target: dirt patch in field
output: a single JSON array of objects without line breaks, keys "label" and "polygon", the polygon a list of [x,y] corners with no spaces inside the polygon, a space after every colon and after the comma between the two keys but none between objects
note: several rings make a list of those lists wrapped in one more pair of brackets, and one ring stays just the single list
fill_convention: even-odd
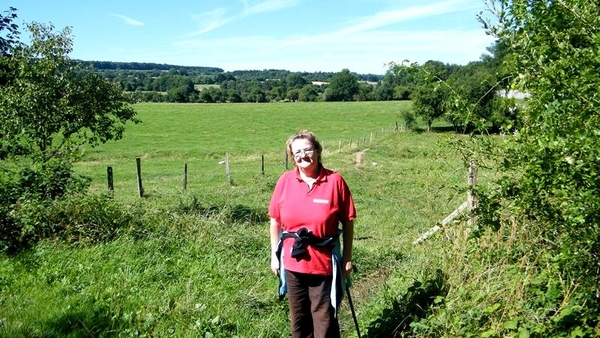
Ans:
[{"label": "dirt patch in field", "polygon": [[356,152],[355,155],[355,167],[359,169],[362,164],[362,158],[366,151],[367,150],[361,150],[363,151]]}]

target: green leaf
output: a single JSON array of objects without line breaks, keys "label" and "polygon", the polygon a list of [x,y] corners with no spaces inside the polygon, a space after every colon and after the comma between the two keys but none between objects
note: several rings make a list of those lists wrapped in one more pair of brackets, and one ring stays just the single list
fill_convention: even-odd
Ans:
[{"label": "green leaf", "polygon": [[497,331],[493,329],[489,329],[481,334],[481,337],[485,337],[483,338],[497,336]]},{"label": "green leaf", "polygon": [[520,329],[519,330],[519,338],[529,338],[530,336],[530,332],[526,328],[522,328]]},{"label": "green leaf", "polygon": [[485,308],[484,312],[487,313],[492,313],[499,309],[501,305],[500,303],[494,303],[494,304]]},{"label": "green leaf", "polygon": [[510,321],[509,321],[504,324],[504,328],[508,329],[509,330],[517,330],[518,328],[518,321],[514,320]]}]

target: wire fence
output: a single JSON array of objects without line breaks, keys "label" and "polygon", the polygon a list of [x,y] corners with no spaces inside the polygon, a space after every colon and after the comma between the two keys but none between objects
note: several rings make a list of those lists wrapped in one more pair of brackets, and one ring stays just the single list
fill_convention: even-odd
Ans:
[{"label": "wire fence", "polygon": [[[404,126],[395,122],[389,126],[373,132],[364,133],[359,136],[345,140],[329,141],[325,140],[321,140],[323,151],[327,153],[359,150],[366,145],[380,138],[389,133],[400,132],[405,132]],[[145,193],[142,174],[142,157],[135,158],[136,168],[136,178],[137,192],[139,197],[144,197]],[[232,171],[232,165],[229,152],[224,154],[224,158],[217,163],[224,166],[224,175],[225,179],[228,184],[233,184]],[[107,176],[107,184],[109,196],[114,196],[115,187],[114,170],[112,166],[107,166],[106,174]],[[187,190],[190,177],[188,163],[183,163],[182,180],[181,178],[182,186],[181,187],[183,191]],[[257,173],[265,176],[265,154],[260,154],[260,163],[257,167]],[[288,170],[291,166],[287,151],[283,150],[281,158],[283,159],[283,169]]]}]

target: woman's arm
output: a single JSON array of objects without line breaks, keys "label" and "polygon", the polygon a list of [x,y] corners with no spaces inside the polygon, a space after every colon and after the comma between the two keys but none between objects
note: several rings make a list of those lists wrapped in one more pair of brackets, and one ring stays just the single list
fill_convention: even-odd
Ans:
[{"label": "woman's arm", "polygon": [[270,235],[271,257],[271,269],[277,276],[280,273],[279,268],[279,257],[277,257],[276,252],[280,238],[281,234],[281,225],[279,221],[274,218],[270,218]]},{"label": "woman's arm", "polygon": [[347,278],[353,268],[352,261],[352,249],[353,241],[354,223],[353,219],[343,224],[343,263],[344,273]]}]

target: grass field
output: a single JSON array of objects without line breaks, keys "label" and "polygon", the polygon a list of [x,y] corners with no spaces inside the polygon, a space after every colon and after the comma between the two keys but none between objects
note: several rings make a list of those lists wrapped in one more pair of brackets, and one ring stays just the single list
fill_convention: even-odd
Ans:
[{"label": "grass field", "polygon": [[[284,142],[292,133],[304,128],[314,131],[325,144],[324,166],[340,171],[347,181],[354,195],[358,212],[355,234],[355,263],[358,269],[354,276],[353,298],[362,333],[386,323],[394,300],[416,281],[424,278],[440,267],[443,241],[434,239],[416,247],[411,242],[455,209],[465,198],[467,172],[455,150],[446,146],[447,134],[392,131],[403,109],[410,109],[407,102],[343,103],[213,104],[140,104],[135,106],[143,123],[127,127],[124,139],[87,150],[76,168],[79,173],[92,177],[92,192],[106,194],[106,166],[113,166],[115,181],[115,201],[143,210],[144,236],[125,235],[112,242],[80,248],[50,241],[16,257],[0,257],[0,336],[72,336],[283,337],[287,331],[287,305],[276,300],[277,281],[269,269],[269,251],[266,209],[276,179],[284,170]],[[181,205],[188,207],[196,204],[217,206],[221,213],[208,218],[194,212],[181,212]],[[356,336],[348,307],[343,303],[340,318],[344,338]],[[147,198],[137,198],[135,157],[142,158],[142,175]],[[227,184],[224,165],[220,164],[227,152],[230,157],[232,184]],[[188,163],[188,190],[182,191],[183,163]],[[241,217],[236,211],[249,210],[260,217]],[[261,174],[261,156],[265,156],[265,173]]]},{"label": "grass field", "polygon": [[210,194],[226,183],[225,166],[219,163],[229,154],[231,178],[236,186],[246,186],[262,172],[261,156],[265,156],[265,175],[279,175],[285,168],[284,144],[288,137],[300,129],[309,129],[315,132],[324,144],[326,153],[336,153],[341,149],[346,153],[352,153],[367,146],[356,145],[388,133],[399,121],[399,113],[410,106],[407,102],[351,102],[347,103],[215,104],[138,104],[136,108],[143,123],[129,126],[123,140],[108,143],[93,149],[88,149],[78,167],[80,173],[93,177],[95,190],[106,190],[106,166],[114,167],[115,197],[128,199],[137,194],[135,157],[141,158],[144,189],[149,197],[162,198],[180,195],[182,188],[184,163],[188,165],[188,193]]}]

